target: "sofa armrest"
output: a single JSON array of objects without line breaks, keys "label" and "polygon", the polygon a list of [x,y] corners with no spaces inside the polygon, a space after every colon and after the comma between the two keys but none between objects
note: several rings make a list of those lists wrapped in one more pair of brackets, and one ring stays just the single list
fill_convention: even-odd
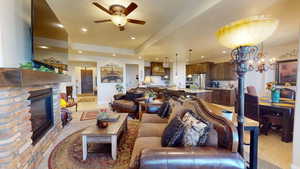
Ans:
[{"label": "sofa armrest", "polygon": [[164,147],[161,148],[144,149],[141,154],[140,158],[139,169],[187,169],[185,168],[194,169],[206,169],[210,168],[227,169],[245,169],[245,163],[241,156],[237,153],[234,153],[228,150],[224,149],[220,149],[212,147],[182,147],[178,148],[168,147]]}]

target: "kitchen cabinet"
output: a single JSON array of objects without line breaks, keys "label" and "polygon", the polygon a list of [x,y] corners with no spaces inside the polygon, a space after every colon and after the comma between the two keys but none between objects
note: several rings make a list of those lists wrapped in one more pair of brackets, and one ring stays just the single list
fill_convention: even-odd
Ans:
[{"label": "kitchen cabinet", "polygon": [[[163,68],[164,70],[164,74],[160,74],[159,76],[160,76],[165,80],[171,80],[170,79],[170,74],[171,76],[170,72],[171,74],[170,68]],[[148,76],[152,76],[151,73],[151,67],[144,67],[144,77]],[[166,79],[165,76],[168,76],[168,78]]]},{"label": "kitchen cabinet", "polygon": [[144,77],[149,76],[151,76],[151,68],[149,67],[144,67]]},{"label": "kitchen cabinet", "polygon": [[210,71],[210,67],[211,63],[210,62],[206,62],[206,63],[193,64],[189,65],[186,66],[186,75],[201,74],[208,74]]},{"label": "kitchen cabinet", "polygon": [[163,67],[163,63],[161,62],[153,62],[149,63],[151,64],[151,75],[154,76],[164,76],[165,74],[164,68]]},{"label": "kitchen cabinet", "polygon": [[226,89],[221,89],[217,88],[219,89],[211,89],[213,90],[212,93],[212,103],[228,106],[234,106],[235,102],[235,94],[234,90]]},{"label": "kitchen cabinet", "polygon": [[211,79],[212,80],[236,80],[235,67],[235,65],[229,62],[224,62],[226,63],[220,63],[211,65],[210,73]]}]

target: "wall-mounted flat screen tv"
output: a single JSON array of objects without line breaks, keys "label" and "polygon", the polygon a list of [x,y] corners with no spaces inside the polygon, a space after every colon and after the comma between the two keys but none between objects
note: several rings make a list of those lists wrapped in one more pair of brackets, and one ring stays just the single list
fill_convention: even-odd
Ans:
[{"label": "wall-mounted flat screen tv", "polygon": [[54,13],[50,7],[46,0],[32,0],[32,23],[33,59],[34,62],[53,68],[57,68],[63,70],[67,70],[68,56],[68,34],[64,27]]}]

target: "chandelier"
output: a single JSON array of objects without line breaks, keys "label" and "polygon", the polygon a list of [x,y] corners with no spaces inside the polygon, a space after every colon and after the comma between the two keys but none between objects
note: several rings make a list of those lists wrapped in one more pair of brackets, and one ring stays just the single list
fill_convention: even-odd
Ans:
[{"label": "chandelier", "polygon": [[261,46],[261,50],[262,51],[258,52],[257,57],[254,57],[248,61],[248,70],[251,71],[256,71],[261,73],[265,72],[269,70],[274,70],[276,67],[276,59],[274,58],[269,58],[265,57],[264,50],[264,46],[262,41]]}]

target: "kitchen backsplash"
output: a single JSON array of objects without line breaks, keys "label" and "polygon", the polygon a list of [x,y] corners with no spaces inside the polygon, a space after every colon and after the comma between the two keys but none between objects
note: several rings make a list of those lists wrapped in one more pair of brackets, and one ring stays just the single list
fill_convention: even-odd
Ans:
[{"label": "kitchen backsplash", "polygon": [[235,87],[234,88],[238,86],[238,82],[233,80],[231,81],[218,81],[219,83],[219,88],[233,88],[231,86]]}]

